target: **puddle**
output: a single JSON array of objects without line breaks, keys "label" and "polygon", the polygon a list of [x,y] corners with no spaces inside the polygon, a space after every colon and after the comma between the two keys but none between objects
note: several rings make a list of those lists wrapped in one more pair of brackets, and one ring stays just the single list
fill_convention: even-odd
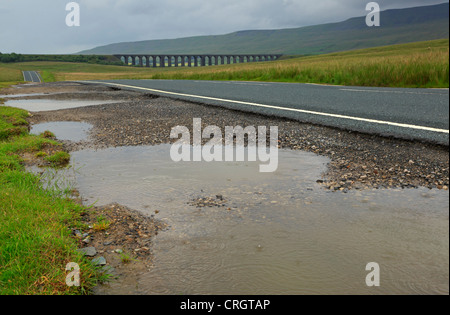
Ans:
[{"label": "puddle", "polygon": [[39,176],[44,189],[50,190],[54,192],[63,196],[67,196],[64,194],[73,190],[76,186],[75,176],[76,170],[70,167],[58,169],[50,168],[44,168],[36,166],[26,166],[26,170]]},{"label": "puddle", "polygon": [[48,111],[67,109],[83,107],[98,105],[103,105],[107,104],[118,103],[117,101],[111,101],[113,100],[105,101],[67,100],[56,100],[40,99],[20,100],[7,100],[4,105],[7,106],[23,109],[31,112]]},{"label": "puddle", "polygon": [[43,123],[34,125],[31,128],[31,133],[37,135],[38,135],[46,131],[50,131],[55,134],[56,138],[60,140],[64,140],[76,142],[82,141],[87,139],[90,130],[93,126],[91,124],[79,122],[51,122],[47,123]]},{"label": "puddle", "polygon": [[[80,151],[72,154],[76,173],[76,184],[82,196],[98,206],[116,202],[151,215],[158,211],[156,217],[170,224],[171,228],[154,238],[154,267],[150,272],[139,275],[139,282],[129,286],[119,283],[109,285],[107,289],[99,288],[98,293],[117,294],[206,294],[245,295],[312,294],[449,294],[449,192],[423,189],[335,192],[324,191],[316,182],[330,160],[309,153],[283,150],[279,151],[279,170],[273,174],[259,173],[259,163],[225,163],[187,162],[175,163],[170,160],[169,145],[150,147],[126,147],[93,151]],[[381,270],[381,288],[366,287],[366,265],[371,262],[379,263]],[[226,207],[198,208],[187,203],[198,197],[213,197],[221,194],[226,202]]]},{"label": "puddle", "polygon": [[[11,98],[19,98],[30,97],[45,96],[49,96],[60,95],[69,93],[71,92],[57,92],[51,93],[45,92],[47,93],[40,93],[20,94],[12,94],[0,95],[0,98],[10,99]],[[92,92],[89,92],[77,91],[76,94],[88,94]]]},{"label": "puddle", "polygon": [[16,94],[4,95],[0,95],[0,98],[14,98],[29,97],[40,96],[49,95],[51,94],[41,93],[33,93],[31,94]]}]

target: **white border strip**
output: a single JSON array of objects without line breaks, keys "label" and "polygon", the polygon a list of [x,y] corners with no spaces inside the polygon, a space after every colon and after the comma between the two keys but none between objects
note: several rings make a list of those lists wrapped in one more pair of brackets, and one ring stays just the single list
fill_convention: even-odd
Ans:
[{"label": "white border strip", "polygon": [[358,92],[371,93],[386,93],[403,94],[407,94],[426,95],[443,95],[448,97],[448,95],[444,95],[443,93],[432,93],[422,92],[402,91],[393,91],[387,90],[389,91],[377,90],[373,90],[365,89],[367,90],[355,89],[346,88],[344,89],[339,89],[342,91]]},{"label": "white border strip", "polygon": [[148,91],[170,95],[180,96],[201,99],[207,100],[224,102],[244,105],[288,111],[301,113],[313,115],[321,116],[344,119],[377,124],[393,126],[398,127],[418,130],[425,131],[429,131],[439,133],[449,134],[449,130],[435,128],[429,127],[398,123],[357,117],[335,114],[313,111],[298,109],[288,108],[277,106],[232,100],[204,96],[185,94],[153,89],[141,87],[127,85],[115,83],[102,82],[96,81],[85,82],[88,83],[92,83],[92,82],[115,86],[120,87],[129,88]]},{"label": "white border strip", "polygon": [[28,71],[22,71],[24,79],[24,82],[29,82],[31,81],[27,81],[26,76],[26,72]]},{"label": "white border strip", "polygon": [[35,73],[39,81],[39,83],[42,83],[41,77],[39,73],[40,72],[35,71],[34,73]]}]

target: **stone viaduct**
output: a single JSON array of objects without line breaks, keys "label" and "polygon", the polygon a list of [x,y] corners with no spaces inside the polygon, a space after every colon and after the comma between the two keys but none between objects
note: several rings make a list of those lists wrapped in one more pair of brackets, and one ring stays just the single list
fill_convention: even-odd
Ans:
[{"label": "stone viaduct", "polygon": [[167,54],[150,55],[134,54],[119,54],[121,55],[113,55],[127,65],[146,67],[196,67],[203,66],[222,65],[240,63],[272,61],[279,59],[282,55],[276,54],[264,54],[250,55],[246,54],[240,55],[231,55],[227,54],[221,55],[213,55],[209,54],[207,55],[185,54],[181,55]]}]

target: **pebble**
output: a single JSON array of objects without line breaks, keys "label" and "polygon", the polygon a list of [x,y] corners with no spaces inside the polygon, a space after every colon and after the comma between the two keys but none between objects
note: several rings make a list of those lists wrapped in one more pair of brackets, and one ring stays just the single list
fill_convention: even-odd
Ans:
[{"label": "pebble", "polygon": [[95,247],[88,247],[84,248],[78,249],[78,251],[86,256],[91,257],[93,257],[97,255],[97,251]]},{"label": "pebble", "polygon": [[92,264],[94,264],[96,266],[105,266],[107,263],[106,259],[102,256],[97,258],[96,258],[92,260]]},{"label": "pebble", "polygon": [[196,198],[189,202],[187,203],[192,206],[197,206],[195,207],[200,208],[211,207],[209,208],[216,207],[225,207],[227,202],[222,195],[216,195],[215,198],[209,197],[200,197]]},{"label": "pebble", "polygon": [[101,269],[102,272],[110,275],[114,275],[115,273],[115,268],[114,268],[111,266],[103,266]]},{"label": "pebble", "polygon": [[83,237],[81,232],[79,230],[75,230],[73,233],[73,235],[80,239]]}]

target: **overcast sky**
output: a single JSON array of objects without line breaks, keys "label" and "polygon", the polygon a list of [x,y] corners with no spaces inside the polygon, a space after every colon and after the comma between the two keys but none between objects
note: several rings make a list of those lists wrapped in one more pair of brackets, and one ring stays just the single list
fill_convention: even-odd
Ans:
[{"label": "overcast sky", "polygon": [[[297,27],[342,21],[352,17],[366,15],[365,7],[367,3],[374,0],[160,0],[75,0],[80,6],[80,27],[68,27],[65,22],[67,13],[65,5],[73,0],[0,0],[0,52],[55,54],[73,53],[98,46],[119,42],[176,38],[201,35],[212,35],[225,34],[240,30],[275,29]],[[443,0],[378,0],[381,10],[437,4],[449,1]]]}]

